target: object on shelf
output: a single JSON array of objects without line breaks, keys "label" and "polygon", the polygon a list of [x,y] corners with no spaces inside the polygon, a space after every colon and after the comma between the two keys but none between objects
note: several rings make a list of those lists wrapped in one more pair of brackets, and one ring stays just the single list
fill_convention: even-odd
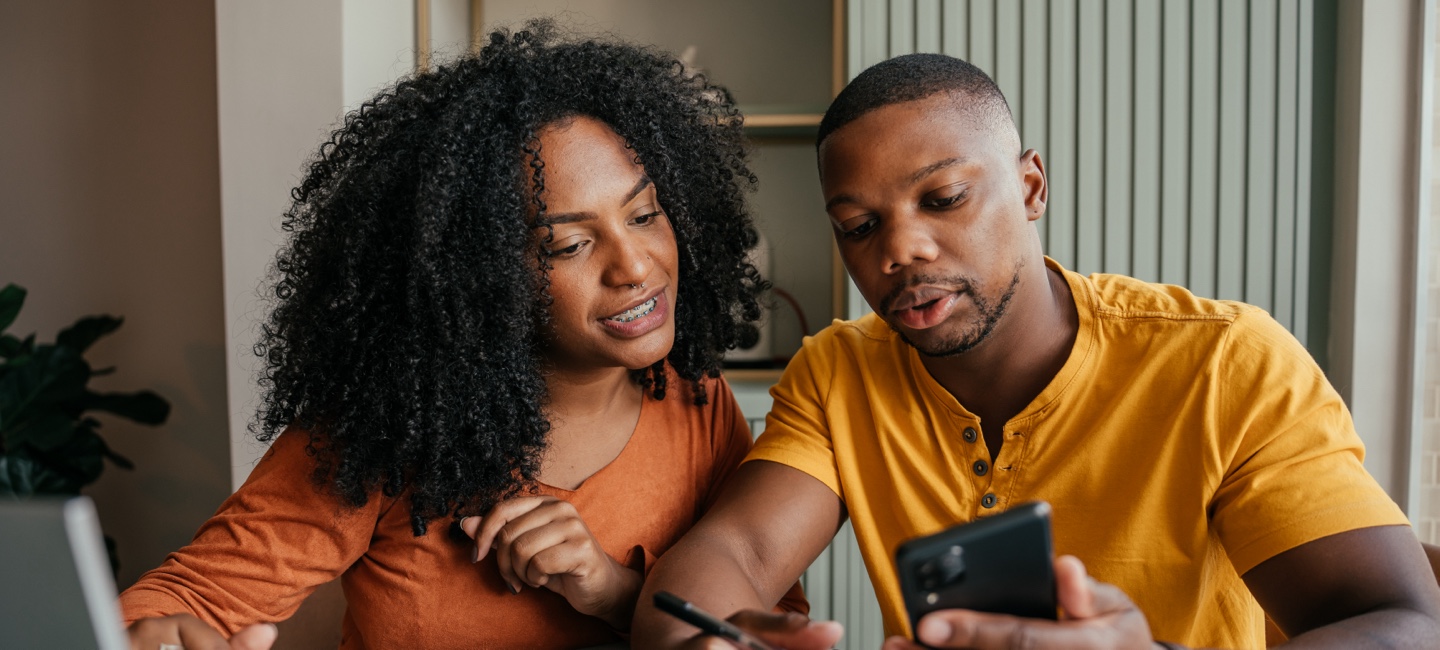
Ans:
[{"label": "object on shelf", "polygon": [[[738,362],[748,362],[763,361],[768,363],[772,355],[771,334],[773,320],[770,316],[768,309],[763,309],[763,298],[761,320],[755,324],[759,331],[759,337],[753,346],[728,350],[725,355],[725,364],[728,366]],[[771,277],[770,255],[768,243],[762,233],[755,248],[751,251],[749,261],[765,279]]]}]

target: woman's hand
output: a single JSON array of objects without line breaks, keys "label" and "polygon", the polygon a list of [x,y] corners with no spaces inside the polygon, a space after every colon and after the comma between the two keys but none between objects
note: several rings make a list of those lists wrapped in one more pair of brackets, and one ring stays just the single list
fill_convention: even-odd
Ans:
[{"label": "woman's hand", "polygon": [[476,541],[474,560],[478,561],[493,549],[502,579],[517,593],[524,585],[547,588],[563,596],[576,611],[600,618],[616,629],[628,629],[643,578],[639,573],[621,565],[605,553],[571,503],[548,496],[517,498],[502,502],[482,517],[468,517],[461,521],[461,528]]},{"label": "woman's hand", "polygon": [[244,628],[228,640],[220,633],[190,614],[177,614],[160,618],[140,619],[131,624],[128,629],[131,650],[158,650],[165,646],[180,647],[186,650],[269,650],[276,640],[278,633],[276,626],[268,623],[256,624]]}]

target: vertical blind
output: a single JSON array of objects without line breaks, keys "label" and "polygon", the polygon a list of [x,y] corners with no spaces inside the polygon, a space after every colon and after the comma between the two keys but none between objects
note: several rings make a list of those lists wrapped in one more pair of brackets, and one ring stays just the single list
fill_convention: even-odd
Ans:
[{"label": "vertical blind", "polygon": [[1081,273],[1108,272],[1186,286],[1200,296],[1245,301],[1265,308],[1308,346],[1311,290],[1326,291],[1312,279],[1311,246],[1328,245],[1328,232],[1311,231],[1315,12],[1313,2],[1293,0],[849,0],[847,70],[851,76],[884,59],[911,52],[941,52],[966,59],[992,75],[1008,98],[1025,146],[1040,151],[1051,181],[1048,213],[1038,226],[1048,255]]}]

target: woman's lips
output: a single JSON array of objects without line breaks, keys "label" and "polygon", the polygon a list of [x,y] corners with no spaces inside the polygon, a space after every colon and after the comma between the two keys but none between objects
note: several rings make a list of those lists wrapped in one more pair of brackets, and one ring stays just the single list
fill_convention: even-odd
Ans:
[{"label": "woman's lips", "polygon": [[[660,327],[668,320],[669,306],[664,291],[660,290],[655,295],[635,306],[599,320],[607,329],[623,337],[639,337]],[[653,305],[646,310],[647,303],[652,301]],[[627,314],[632,314],[629,320],[617,320],[627,318]]]}]

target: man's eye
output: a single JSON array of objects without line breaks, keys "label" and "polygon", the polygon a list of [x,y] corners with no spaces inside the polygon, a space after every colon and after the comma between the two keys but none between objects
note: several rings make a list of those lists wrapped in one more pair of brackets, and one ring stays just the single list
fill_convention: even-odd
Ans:
[{"label": "man's eye", "polygon": [[842,231],[842,236],[847,239],[856,239],[864,236],[874,229],[876,221],[872,219],[864,222],[858,226],[846,231]]},{"label": "man's eye", "polygon": [[940,198],[931,199],[926,202],[930,207],[944,208],[949,207],[959,202],[965,197],[965,193],[962,193]]}]

